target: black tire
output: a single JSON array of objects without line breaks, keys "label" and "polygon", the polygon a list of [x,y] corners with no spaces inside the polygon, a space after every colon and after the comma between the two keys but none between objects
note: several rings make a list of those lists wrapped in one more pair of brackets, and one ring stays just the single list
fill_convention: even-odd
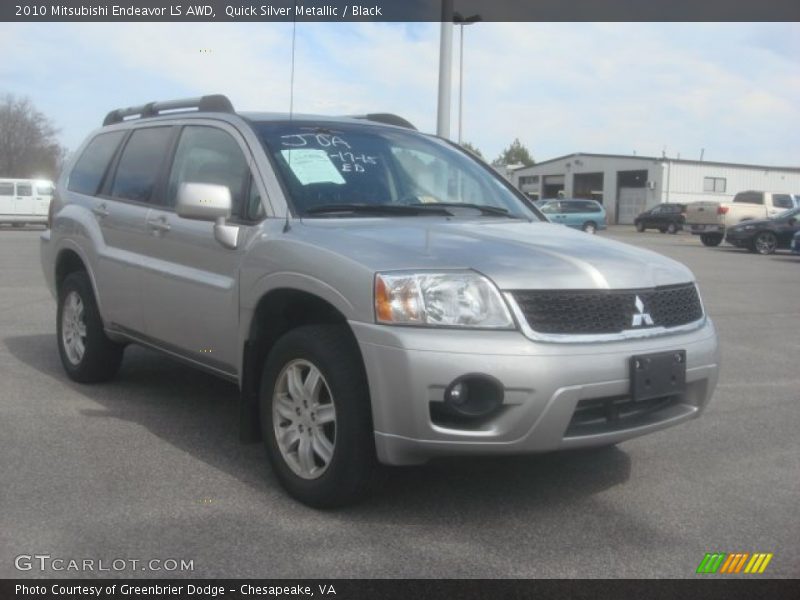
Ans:
[{"label": "black tire", "polygon": [[[63,281],[58,292],[57,331],[57,341],[60,358],[66,372],[70,379],[82,383],[94,383],[108,381],[118,372],[123,355],[124,345],[113,342],[105,334],[90,280],[86,271],[79,271],[69,274]],[[81,336],[84,344],[84,351],[77,362],[74,356],[70,358],[70,352],[65,345],[64,324],[64,311],[66,301],[74,292],[82,303],[82,321],[85,328],[85,336]]]},{"label": "black tire", "polygon": [[751,243],[752,245],[752,251],[762,255],[769,255],[774,253],[777,248],[778,244],[777,236],[772,231],[762,231],[755,235]]},{"label": "black tire", "polygon": [[645,227],[643,222],[640,221],[635,223],[635,227],[637,232],[641,232],[640,233],[645,231]]},{"label": "black tire", "polygon": [[701,234],[701,241],[704,246],[711,247],[716,247],[722,242],[723,236],[719,234]]},{"label": "black tire", "polygon": [[667,233],[674,235],[678,232],[678,226],[674,223],[669,223],[667,227]]},{"label": "black tire", "polygon": [[[263,436],[269,460],[278,479],[291,496],[305,504],[317,508],[330,508],[353,503],[365,496],[376,461],[369,392],[363,363],[356,343],[347,325],[310,325],[291,330],[278,340],[265,360],[260,389],[260,418]],[[302,477],[294,471],[281,451],[275,433],[273,413],[273,397],[282,372],[296,361],[311,364],[319,370],[330,392],[329,399],[335,409],[335,429],[332,456],[321,474],[312,479]]]},{"label": "black tire", "polygon": [[596,234],[597,230],[597,225],[595,222],[591,221],[586,221],[582,226],[582,230],[587,233],[592,234]]}]

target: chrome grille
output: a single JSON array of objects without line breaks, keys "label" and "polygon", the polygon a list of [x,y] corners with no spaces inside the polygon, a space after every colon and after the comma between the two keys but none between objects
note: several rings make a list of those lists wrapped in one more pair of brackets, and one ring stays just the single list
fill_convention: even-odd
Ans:
[{"label": "chrome grille", "polygon": [[[620,333],[624,331],[657,327],[670,328],[692,323],[703,317],[703,311],[698,292],[694,283],[639,290],[535,290],[513,291],[512,295],[531,329],[541,334],[593,335]],[[637,297],[641,303],[637,308]],[[643,318],[646,313],[651,319]]]}]

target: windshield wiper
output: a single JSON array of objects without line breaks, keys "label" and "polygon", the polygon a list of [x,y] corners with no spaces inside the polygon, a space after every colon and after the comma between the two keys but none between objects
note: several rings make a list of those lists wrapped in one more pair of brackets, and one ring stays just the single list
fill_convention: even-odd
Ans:
[{"label": "windshield wiper", "polygon": [[350,204],[343,204],[317,205],[304,210],[304,214],[324,214],[349,213],[386,215],[409,216],[414,216],[424,214],[431,214],[447,216],[452,216],[452,213],[444,207],[421,204],[417,205],[393,204],[358,204],[354,203]]},{"label": "windshield wiper", "polygon": [[445,207],[460,208],[460,207],[479,210],[483,215],[502,216],[514,219],[519,219],[516,215],[510,214],[507,209],[491,205],[470,203],[448,202],[436,202],[434,203],[415,203],[409,204],[409,206],[416,207],[422,206],[429,207]]}]

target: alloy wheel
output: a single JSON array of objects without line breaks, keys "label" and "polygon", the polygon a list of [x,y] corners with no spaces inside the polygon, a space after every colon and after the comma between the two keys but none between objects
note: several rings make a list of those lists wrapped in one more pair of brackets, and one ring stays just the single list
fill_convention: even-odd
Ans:
[{"label": "alloy wheel", "polygon": [[774,234],[767,232],[762,232],[755,237],[755,247],[758,253],[764,255],[772,254],[775,250],[777,246],[777,240]]},{"label": "alloy wheel", "polygon": [[336,413],[334,399],[327,382],[318,368],[307,360],[299,359],[288,362],[277,378],[272,401],[274,433],[278,448],[285,462],[295,474],[304,479],[316,479],[326,471],[333,457],[336,439]]},{"label": "alloy wheel", "polygon": [[86,350],[86,340],[87,332],[84,317],[84,304],[79,294],[71,290],[65,299],[62,314],[62,341],[65,352],[68,359],[73,365],[80,365]]}]

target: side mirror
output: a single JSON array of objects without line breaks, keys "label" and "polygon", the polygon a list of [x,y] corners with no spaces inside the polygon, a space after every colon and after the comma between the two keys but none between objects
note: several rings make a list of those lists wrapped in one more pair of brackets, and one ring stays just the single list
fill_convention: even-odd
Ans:
[{"label": "side mirror", "polygon": [[181,184],[178,190],[175,210],[177,215],[183,218],[214,222],[214,237],[223,246],[234,250],[238,244],[239,227],[226,224],[226,219],[230,217],[232,206],[231,192],[227,186],[215,184],[186,182]]}]

